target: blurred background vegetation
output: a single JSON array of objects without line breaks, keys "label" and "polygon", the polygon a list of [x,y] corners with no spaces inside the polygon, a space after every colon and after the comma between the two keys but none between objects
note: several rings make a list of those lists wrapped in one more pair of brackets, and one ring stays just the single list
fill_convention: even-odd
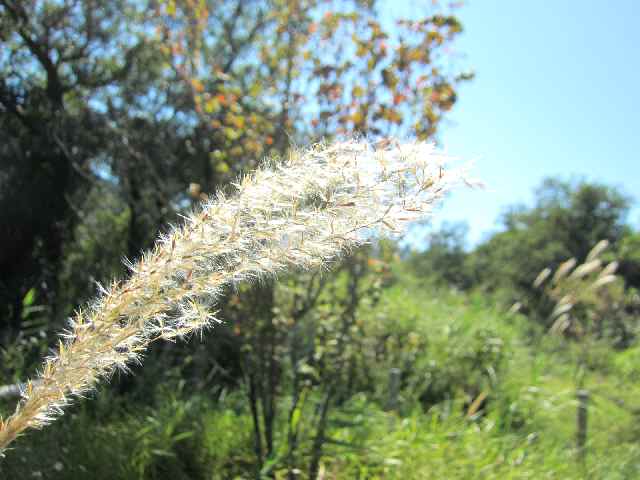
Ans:
[{"label": "blurred background vegetation", "polygon": [[[640,275],[640,234],[626,222],[631,199],[611,186],[590,182],[547,179],[536,191],[534,205],[509,208],[500,220],[501,230],[469,249],[464,224],[446,224],[437,230],[418,224],[412,236],[425,239],[411,246],[384,239],[360,250],[330,273],[298,275],[231,293],[221,306],[224,325],[187,344],[156,344],[132,377],[117,377],[46,430],[23,436],[0,464],[2,478],[83,479],[372,478],[637,478],[640,471],[640,347],[637,343]],[[122,258],[134,259],[183,212],[268,156],[286,156],[290,145],[360,134],[377,141],[392,134],[436,141],[439,126],[457,100],[458,86],[474,76],[451,61],[448,51],[462,30],[455,8],[432,5],[432,15],[391,23],[380,16],[376,1],[268,0],[162,0],[147,2],[121,0],[0,0],[0,384],[14,385],[34,375],[72,311],[96,295],[96,284],[125,274]],[[600,240],[609,241],[599,266],[617,262],[616,280],[573,300],[571,314],[583,328],[556,329],[558,298],[533,283],[543,268],[555,269],[571,257],[581,264]],[[9,414],[17,399],[4,396],[0,412]]]}]

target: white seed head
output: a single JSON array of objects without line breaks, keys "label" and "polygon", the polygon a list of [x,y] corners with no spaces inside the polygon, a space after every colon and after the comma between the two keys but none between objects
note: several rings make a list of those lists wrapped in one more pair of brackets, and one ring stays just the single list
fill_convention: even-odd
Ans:
[{"label": "white seed head", "polygon": [[575,258],[571,258],[560,265],[553,276],[552,281],[554,284],[558,283],[561,279],[568,275],[570,271],[574,268],[577,262]]},{"label": "white seed head", "polygon": [[586,258],[585,263],[587,263],[599,257],[602,252],[607,249],[609,245],[609,241],[605,239],[601,240],[591,249]]},{"label": "white seed head", "polygon": [[600,273],[598,277],[601,278],[611,275],[614,275],[617,270],[619,266],[619,263],[617,261],[613,261],[608,264],[605,267]]},{"label": "white seed head", "polygon": [[579,266],[571,273],[570,278],[580,279],[584,277],[601,269],[602,265],[602,261],[596,258],[596,259],[590,261]]},{"label": "white seed head", "polygon": [[43,427],[61,413],[72,397],[85,395],[100,379],[109,378],[116,369],[127,371],[127,365],[141,360],[142,352],[155,340],[185,337],[216,324],[216,305],[225,291],[237,287],[240,282],[254,282],[296,269],[322,269],[378,233],[401,233],[409,222],[430,214],[434,206],[453,185],[465,179],[464,171],[445,169],[446,159],[426,143],[390,144],[389,148],[377,150],[367,143],[353,141],[313,147],[303,151],[295,151],[283,163],[271,162],[238,180],[233,194],[227,196],[221,193],[206,200],[198,210],[184,217],[184,224],[159,237],[153,249],[143,254],[137,263],[127,265],[131,273],[128,280],[100,288],[100,296],[86,307],[78,310],[63,335],[57,353],[46,359],[38,380],[26,388],[15,414],[0,424],[0,452],[27,427]]},{"label": "white seed head", "polygon": [[540,272],[536,278],[533,283],[533,287],[535,288],[539,288],[545,281],[549,276],[551,273],[551,269],[547,267]]},{"label": "white seed head", "polygon": [[591,286],[592,290],[597,290],[603,287],[616,281],[617,280],[617,276],[613,275],[605,275],[607,276],[602,276],[597,279]]}]

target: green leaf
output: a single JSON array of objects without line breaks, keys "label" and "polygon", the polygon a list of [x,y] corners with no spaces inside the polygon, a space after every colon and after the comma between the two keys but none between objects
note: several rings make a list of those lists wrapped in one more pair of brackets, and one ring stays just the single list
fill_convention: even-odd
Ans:
[{"label": "green leaf", "polygon": [[291,422],[291,426],[292,430],[296,430],[301,416],[301,411],[300,407],[296,407],[292,415]]},{"label": "green leaf", "polygon": [[34,303],[35,297],[35,288],[31,288],[24,297],[22,303],[23,308],[25,308],[29,307]]},{"label": "green leaf", "polygon": [[192,431],[186,431],[181,433],[180,433],[172,437],[173,442],[178,442],[185,439],[192,437],[195,433]]}]

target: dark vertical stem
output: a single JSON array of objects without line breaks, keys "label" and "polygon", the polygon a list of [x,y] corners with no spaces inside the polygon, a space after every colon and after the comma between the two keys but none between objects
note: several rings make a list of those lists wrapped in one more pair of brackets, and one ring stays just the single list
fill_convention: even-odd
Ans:
[{"label": "dark vertical stem", "polygon": [[254,450],[257,461],[257,465],[256,478],[259,478],[262,467],[263,452],[262,447],[262,435],[260,425],[260,421],[258,409],[258,399],[255,375],[248,371],[249,400],[253,426],[254,428]]},{"label": "dark vertical stem", "polygon": [[578,458],[583,467],[585,466],[586,454],[586,448],[588,428],[588,413],[589,391],[582,389],[577,391],[576,395],[578,403],[576,419],[577,420],[576,443]]},{"label": "dark vertical stem", "polygon": [[263,369],[261,394],[263,421],[266,449],[265,453],[268,458],[274,452],[274,426],[276,414],[275,398],[277,394],[279,370],[276,355],[277,334],[273,320],[274,286],[272,281],[256,290],[257,296],[256,300],[259,310],[257,315],[263,322],[262,334],[258,337],[261,362]]},{"label": "dark vertical stem", "polygon": [[[356,320],[356,312],[360,301],[359,294],[360,277],[362,273],[362,266],[357,256],[348,260],[348,271],[347,300],[346,306],[342,318],[342,330],[340,340],[341,343],[340,350],[344,350],[344,343],[349,342],[353,343],[354,339],[351,334],[351,329]],[[353,390],[354,386],[356,371],[356,359],[354,353],[347,358],[342,357],[340,363],[348,363],[347,370],[347,374],[346,391],[343,392],[339,401],[343,401],[350,396]]]},{"label": "dark vertical stem", "polygon": [[320,460],[322,456],[324,442],[330,404],[334,391],[334,387],[332,383],[327,390],[321,405],[320,416],[319,415],[318,425],[312,448],[312,453],[309,470],[309,479],[314,480],[317,478],[318,474]]},{"label": "dark vertical stem", "polygon": [[[294,325],[291,339],[290,350],[290,360],[293,374],[292,383],[292,403],[289,411],[288,420],[288,434],[287,457],[287,462],[288,476],[289,480],[295,480],[296,476],[293,471],[294,465],[294,458],[298,445],[298,423],[294,424],[294,416],[300,402],[301,395],[300,380],[300,376],[298,370],[299,355],[298,330],[298,319],[294,317]],[[294,308],[298,306],[294,299]]]},{"label": "dark vertical stem", "polygon": [[400,368],[391,368],[389,374],[389,394],[386,407],[386,410],[390,411],[392,410],[396,410],[398,406],[398,397],[400,388],[401,372]]},{"label": "dark vertical stem", "polygon": [[144,243],[143,239],[144,235],[141,230],[143,228],[139,214],[141,207],[142,198],[140,188],[137,169],[134,160],[130,158],[125,158],[123,162],[121,174],[124,180],[126,190],[127,202],[129,209],[129,223],[127,235],[127,258],[132,261],[137,258]]}]

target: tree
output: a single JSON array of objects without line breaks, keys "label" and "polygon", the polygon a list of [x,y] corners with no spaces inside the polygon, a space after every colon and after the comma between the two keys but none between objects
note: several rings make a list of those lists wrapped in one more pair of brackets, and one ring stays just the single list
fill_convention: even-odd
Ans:
[{"label": "tree", "polygon": [[[125,256],[134,258],[151,240],[160,226],[189,204],[186,189],[191,183],[197,200],[271,152],[285,154],[290,141],[304,141],[359,132],[376,137],[396,132],[426,138],[433,135],[441,118],[456,103],[455,85],[471,76],[446,69],[446,48],[462,30],[457,18],[437,11],[423,20],[399,21],[394,32],[384,30],[375,2],[346,1],[333,6],[320,1],[164,1],[148,5],[126,0],[79,0],[20,2],[0,1],[1,39],[6,53],[0,60],[3,146],[0,153],[5,167],[0,186],[5,240],[0,260],[3,273],[0,311],[14,333],[19,329],[22,300],[29,289],[36,288],[38,301],[53,306],[52,317],[63,320],[74,305],[58,305],[58,275],[66,246],[73,242],[75,226],[95,214],[85,208],[91,190],[109,188],[122,202],[129,215]],[[112,271],[98,273],[98,280],[107,280]],[[89,276],[76,279],[85,284]]]},{"label": "tree", "polygon": [[466,265],[467,253],[465,245],[468,226],[462,222],[455,224],[443,224],[439,230],[431,232],[427,237],[425,250],[421,252],[411,252],[406,260],[419,277],[435,279],[437,283],[467,290],[471,285],[471,279]]},{"label": "tree", "polygon": [[623,238],[626,231],[626,216],[629,206],[629,199],[614,188],[602,184],[585,182],[566,182],[547,178],[536,192],[536,199],[533,207],[512,207],[502,218],[504,229],[476,248],[469,259],[469,265],[472,270],[476,283],[491,291],[504,290],[511,301],[519,300],[524,295],[534,294],[530,280],[547,266],[554,268],[567,258],[575,257],[579,263],[585,259],[592,245],[601,240],[607,240],[614,245]]},{"label": "tree", "polygon": [[[286,155],[290,142],[306,143],[342,135],[365,134],[375,140],[395,132],[423,138],[432,138],[442,117],[456,101],[455,86],[470,74],[444,74],[444,49],[462,30],[456,17],[437,13],[422,20],[398,21],[395,32],[385,31],[374,2],[347,1],[331,4],[314,0],[205,2],[175,2],[168,0],[159,4],[157,34],[167,59],[167,68],[192,92],[194,121],[199,122],[211,143],[211,157],[205,164],[204,172],[215,171],[231,176],[248,165],[241,160],[267,154]],[[242,360],[247,398],[252,410],[256,454],[259,466],[275,453],[273,427],[285,380],[282,374],[286,362],[297,355],[295,347],[288,350],[283,346],[297,343],[290,336],[291,322],[279,322],[275,298],[284,286],[265,285],[252,293],[246,292],[229,313],[236,321],[244,354]],[[316,304],[322,289],[317,278],[308,282],[293,282],[287,285],[294,292],[310,287],[311,296],[293,294],[294,306],[286,309],[295,328]],[[326,413],[335,398],[334,381],[323,384],[327,388],[320,410]],[[299,398],[301,392],[295,371],[299,366],[294,363],[294,398]],[[323,439],[319,433],[315,451],[320,453]],[[211,187],[205,173],[202,184],[206,190]],[[293,428],[290,441],[296,443]],[[344,318],[337,312],[331,312],[334,317]]]},{"label": "tree", "polygon": [[620,241],[618,247],[618,261],[620,262],[619,273],[625,280],[628,285],[636,289],[640,289],[640,232],[628,230],[624,235]]},{"label": "tree", "polygon": [[92,159],[108,153],[104,147],[108,131],[105,117],[89,106],[96,93],[116,85],[131,74],[143,45],[133,37],[125,43],[121,13],[131,10],[124,2],[116,1],[101,6],[96,2],[23,2],[4,0],[0,3],[2,54],[0,61],[0,129],[3,139],[0,150],[4,173],[0,179],[0,206],[3,244],[0,249],[0,269],[3,273],[0,283],[0,316],[7,321],[8,332],[17,333],[22,315],[22,299],[31,288],[37,289],[39,301],[50,306],[55,314],[58,271],[64,245],[77,218],[76,205],[80,203],[94,178]]},{"label": "tree", "polygon": [[[6,52],[0,58],[0,131],[8,134],[0,149],[0,158],[8,167],[0,178],[0,209],[8,243],[1,253],[0,316],[10,319],[4,344],[25,333],[25,304],[37,303],[45,332],[54,333],[72,311],[95,293],[94,281],[107,282],[122,270],[120,257],[136,258],[152,242],[162,225],[177,220],[177,215],[224,185],[264,156],[286,156],[290,144],[361,134],[377,141],[390,134],[432,139],[440,122],[457,100],[456,85],[471,78],[452,63],[446,50],[463,29],[457,18],[435,4],[424,19],[399,20],[392,29],[380,17],[377,2],[348,1],[329,3],[316,0],[201,0],[142,2],[130,0],[38,0],[31,2],[0,0],[1,40]],[[288,332],[274,321],[274,288],[268,285],[246,296],[234,316],[252,319],[256,330],[246,331],[256,355],[243,357],[262,386],[263,429],[270,428],[277,414],[276,405],[283,359],[271,354]],[[190,346],[202,370],[218,361],[222,368],[238,368],[238,343],[212,356],[216,342],[207,347]],[[266,455],[273,451],[272,434],[265,434]],[[343,321],[338,306],[332,316]],[[220,342],[231,343],[227,334]]]}]

